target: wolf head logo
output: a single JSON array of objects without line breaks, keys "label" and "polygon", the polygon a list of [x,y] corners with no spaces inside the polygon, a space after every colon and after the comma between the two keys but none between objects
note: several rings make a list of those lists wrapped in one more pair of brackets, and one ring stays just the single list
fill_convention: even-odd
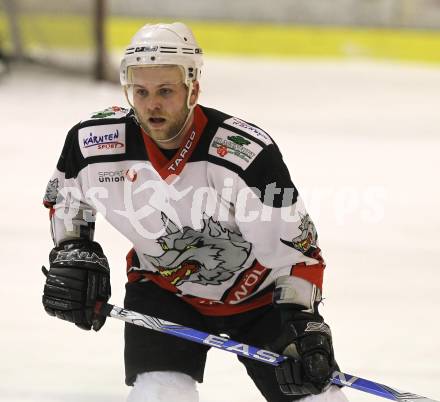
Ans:
[{"label": "wolf head logo", "polygon": [[44,197],[44,201],[46,202],[55,204],[57,201],[58,191],[59,187],[59,183],[57,178],[54,179],[49,181],[47,185]]},{"label": "wolf head logo", "polygon": [[173,286],[178,286],[185,282],[191,282],[206,285],[218,285],[232,277],[235,271],[241,269],[251,253],[251,244],[243,239],[241,235],[224,228],[210,217],[204,216],[202,229],[198,230],[185,226],[180,229],[162,212],[162,220],[165,226],[166,234],[157,239],[163,251],[161,255],[156,257],[143,254],[158,270],[160,275],[168,280]]},{"label": "wolf head logo", "polygon": [[280,239],[282,243],[297,250],[303,254],[307,256],[315,258],[315,250],[318,250],[317,243],[318,235],[315,227],[309,215],[308,214],[304,215],[300,214],[301,222],[298,228],[301,230],[300,235],[294,238],[290,241]]}]

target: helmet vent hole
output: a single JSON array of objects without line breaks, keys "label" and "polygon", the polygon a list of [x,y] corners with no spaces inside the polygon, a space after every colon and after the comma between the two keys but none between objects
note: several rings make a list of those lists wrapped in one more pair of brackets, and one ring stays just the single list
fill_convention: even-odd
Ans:
[{"label": "helmet vent hole", "polygon": [[189,40],[185,37],[183,38],[185,42],[186,41]]},{"label": "helmet vent hole", "polygon": [[155,56],[151,56],[151,59],[150,57],[151,61],[155,61],[156,57],[155,59]]},{"label": "helmet vent hole", "polygon": [[139,58],[138,56],[136,59],[137,62],[140,62],[141,60],[140,56]]}]

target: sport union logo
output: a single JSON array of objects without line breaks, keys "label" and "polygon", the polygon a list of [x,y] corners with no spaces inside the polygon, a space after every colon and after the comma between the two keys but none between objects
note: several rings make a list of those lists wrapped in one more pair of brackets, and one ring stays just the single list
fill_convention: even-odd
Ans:
[{"label": "sport union logo", "polygon": [[102,135],[94,135],[90,132],[89,137],[83,139],[83,147],[86,148],[97,147],[97,149],[107,149],[120,148],[124,147],[124,143],[118,141],[120,133],[119,135],[119,129],[115,129],[117,130],[113,133]]}]

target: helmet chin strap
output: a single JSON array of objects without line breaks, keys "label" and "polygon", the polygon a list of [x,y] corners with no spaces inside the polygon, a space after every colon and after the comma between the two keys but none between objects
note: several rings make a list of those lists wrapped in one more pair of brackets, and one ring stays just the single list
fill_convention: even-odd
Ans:
[{"label": "helmet chin strap", "polygon": [[191,105],[190,100],[193,88],[193,83],[191,80],[188,85],[188,94],[186,103],[188,108],[188,113],[186,118],[182,126],[178,132],[172,137],[167,139],[156,139],[151,136],[146,128],[142,124],[141,119],[137,116],[137,112],[133,105],[130,104],[129,98],[125,90],[126,97],[130,105],[133,109],[135,113],[136,119],[141,127],[142,127],[145,133],[153,139],[156,143],[165,144],[171,142],[180,136],[183,132],[188,122],[193,115],[193,111],[197,103]]}]

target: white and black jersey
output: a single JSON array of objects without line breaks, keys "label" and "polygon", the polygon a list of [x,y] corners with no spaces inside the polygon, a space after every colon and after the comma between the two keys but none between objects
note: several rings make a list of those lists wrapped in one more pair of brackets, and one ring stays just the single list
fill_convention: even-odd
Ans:
[{"label": "white and black jersey", "polygon": [[52,233],[56,245],[69,238],[92,237],[96,212],[101,213],[114,227],[131,241],[133,246],[127,257],[128,281],[151,281],[182,298],[204,314],[225,315],[246,311],[271,302],[271,286],[278,276],[289,275],[301,277],[321,287],[324,267],[317,241],[316,230],[291,179],[278,148],[269,135],[256,126],[213,109],[197,106],[194,110],[194,125],[188,130],[180,147],[173,155],[162,151],[138,125],[132,111],[117,107],[108,108],[75,125],[69,132],[55,172],[49,182],[44,199],[45,205],[51,209]]}]

